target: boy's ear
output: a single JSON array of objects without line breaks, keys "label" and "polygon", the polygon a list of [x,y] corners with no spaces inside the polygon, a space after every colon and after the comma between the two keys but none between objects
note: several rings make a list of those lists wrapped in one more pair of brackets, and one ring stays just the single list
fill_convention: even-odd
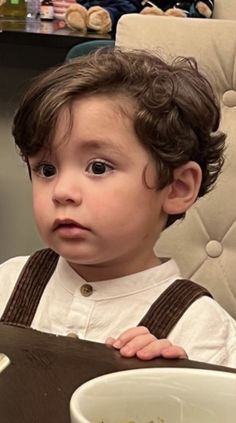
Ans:
[{"label": "boy's ear", "polygon": [[186,212],[190,208],[197,198],[199,191],[201,183],[202,178],[202,174],[200,166],[194,161],[189,161],[189,162],[181,166],[174,170],[173,175],[174,179],[172,183],[167,187],[167,191],[163,206],[163,210],[169,215],[180,214]]}]

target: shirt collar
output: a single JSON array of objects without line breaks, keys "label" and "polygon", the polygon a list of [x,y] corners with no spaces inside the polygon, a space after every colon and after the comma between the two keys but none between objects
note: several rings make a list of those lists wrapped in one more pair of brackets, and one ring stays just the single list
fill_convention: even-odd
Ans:
[{"label": "shirt collar", "polygon": [[78,274],[74,271],[64,258],[60,257],[57,266],[56,273],[58,276],[58,282],[63,285],[64,289],[74,295],[81,295],[80,290],[81,286],[85,284],[91,285],[93,289],[93,294],[85,300],[102,300],[117,297],[127,296],[130,295],[151,289],[155,286],[164,284],[168,281],[173,281],[176,279],[180,278],[180,274],[179,269],[176,263],[173,259],[168,260],[159,265],[143,271],[133,274],[114,279],[96,282],[88,282],[85,280]]}]

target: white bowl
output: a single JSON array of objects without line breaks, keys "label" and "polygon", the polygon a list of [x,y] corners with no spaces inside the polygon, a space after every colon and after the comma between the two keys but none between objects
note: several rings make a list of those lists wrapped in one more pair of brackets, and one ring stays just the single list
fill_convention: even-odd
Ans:
[{"label": "white bowl", "polygon": [[218,371],[186,368],[149,368],[123,371],[112,373],[93,379],[79,387],[72,396],[70,403],[71,423],[127,423],[131,422],[142,423],[236,423],[236,374]]}]

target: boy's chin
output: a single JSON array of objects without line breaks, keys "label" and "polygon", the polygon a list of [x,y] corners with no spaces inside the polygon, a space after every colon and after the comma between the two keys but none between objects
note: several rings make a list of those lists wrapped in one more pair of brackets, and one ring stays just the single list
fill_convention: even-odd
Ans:
[{"label": "boy's chin", "polygon": [[53,248],[51,247],[56,253],[66,261],[73,267],[96,267],[101,265],[102,267],[102,262],[103,262],[102,258],[98,259],[96,252],[95,253],[88,251],[76,251],[75,248]]}]

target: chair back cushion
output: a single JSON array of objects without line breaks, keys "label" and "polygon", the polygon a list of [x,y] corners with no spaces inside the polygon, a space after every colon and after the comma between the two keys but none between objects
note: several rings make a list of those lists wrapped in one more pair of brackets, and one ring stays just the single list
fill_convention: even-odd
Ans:
[{"label": "chair back cushion", "polygon": [[216,19],[230,19],[228,20],[236,19],[236,5],[235,0],[215,0],[214,3],[213,18]]},{"label": "chair back cushion", "polygon": [[195,57],[201,70],[206,74],[215,87],[216,91],[220,98],[222,109],[222,116],[221,129],[227,133],[227,148],[225,165],[214,190],[196,202],[183,221],[177,222],[172,226],[164,231],[156,246],[156,250],[160,256],[170,256],[176,259],[185,278],[190,278],[206,287],[228,312],[236,318],[236,46],[236,26],[235,21],[227,20],[187,19],[166,17],[131,15],[125,15],[119,22],[117,29],[116,45],[128,48],[140,48],[153,50],[168,60],[177,55]]}]

